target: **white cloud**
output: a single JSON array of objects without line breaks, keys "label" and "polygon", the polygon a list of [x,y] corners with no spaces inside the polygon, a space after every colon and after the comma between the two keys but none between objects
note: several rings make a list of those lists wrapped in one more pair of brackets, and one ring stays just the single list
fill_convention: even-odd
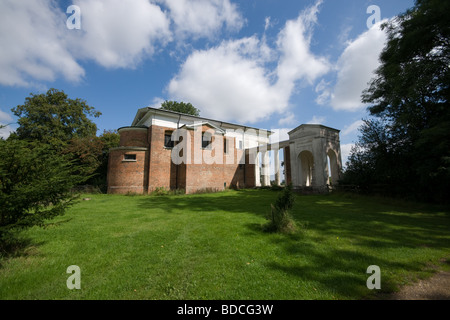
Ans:
[{"label": "white cloud", "polygon": [[78,57],[90,59],[107,68],[124,68],[135,67],[143,58],[151,56],[155,51],[157,45],[166,43],[171,40],[170,21],[160,7],[146,0],[136,0],[132,1],[112,0],[107,1],[95,0],[77,0],[73,2],[81,8],[81,26],[82,32],[70,32],[72,43],[72,48]]},{"label": "white cloud", "polygon": [[64,35],[68,31],[65,24],[66,16],[62,11],[57,8],[55,2],[47,0],[5,0],[0,2],[0,41],[1,45],[0,64],[0,84],[11,86],[15,85],[26,86],[36,80],[41,81],[52,81],[61,76],[71,81],[79,81],[85,74],[83,69],[74,58],[68,49],[69,44]]},{"label": "white cloud", "polygon": [[[222,42],[219,46],[205,50],[195,51],[186,59],[179,72],[169,83],[168,90],[171,99],[188,101],[201,110],[202,115],[210,117],[243,123],[252,123],[266,119],[274,113],[284,113],[289,105],[289,100],[297,82],[303,80],[310,83],[329,70],[329,65],[325,59],[314,55],[309,50],[313,27],[316,22],[316,17],[321,0],[316,5],[301,12],[296,20],[288,21],[278,36],[276,49],[272,49],[265,43],[265,37],[260,40],[256,36],[229,41]],[[288,113],[286,117],[280,120],[280,125],[286,125],[293,119],[292,115]],[[278,59],[278,66],[273,70],[268,67],[269,62],[273,62],[276,55]]]},{"label": "white cloud", "polygon": [[314,26],[317,22],[317,15],[322,1],[317,1],[315,5],[301,12],[297,19],[287,21],[284,28],[278,36],[277,44],[278,48],[281,53],[281,57],[277,69],[278,80],[277,85],[277,89],[285,92],[285,95],[290,95],[294,87],[296,81],[301,80],[305,80],[311,85],[314,80],[328,72],[330,69],[330,65],[324,57],[316,57],[310,50],[310,45]]},{"label": "white cloud", "polygon": [[154,108],[160,108],[162,103],[165,101],[163,98],[159,97],[154,97],[156,98],[153,98],[151,103],[147,106],[149,107]]},{"label": "white cloud", "polygon": [[12,122],[13,120],[12,116],[9,114],[1,110],[0,111],[0,126],[5,125],[5,127],[0,128],[0,138],[4,138],[5,139],[9,137],[10,133],[10,132],[14,131],[8,124]]},{"label": "white cloud", "polygon": [[0,111],[0,124],[4,124],[12,121],[13,119],[11,115],[1,110]]},{"label": "white cloud", "polygon": [[245,21],[237,9],[236,5],[227,0],[159,0],[160,3],[168,7],[170,17],[174,24],[175,33],[179,37],[193,36],[195,38],[204,37],[209,38],[213,36],[224,27],[228,30],[235,31],[240,30]]},{"label": "white cloud", "polygon": [[6,139],[10,136],[11,132],[14,132],[14,130],[11,126],[7,125],[4,127],[0,128],[0,138]]},{"label": "white cloud", "polygon": [[288,112],[285,116],[278,121],[278,124],[281,125],[291,125],[296,123],[297,121],[294,114],[292,112]]},{"label": "white cloud", "polygon": [[[334,110],[358,111],[365,107],[361,100],[361,95],[363,91],[367,86],[369,81],[373,78],[374,72],[379,65],[379,56],[386,42],[386,36],[385,32],[381,30],[380,26],[382,22],[380,22],[367,31],[362,34],[355,40],[351,41],[340,57],[337,63],[337,67],[338,71],[336,84],[330,95],[330,104]],[[324,88],[321,92],[326,94],[327,90]],[[323,98],[318,100],[324,102]]]},{"label": "white cloud", "polygon": [[81,12],[81,30],[70,30],[65,26],[68,16],[55,0],[0,0],[0,41],[2,50],[0,56],[0,85],[39,86],[42,81],[55,81],[58,77],[74,82],[82,80],[86,72],[80,64],[83,60],[92,61],[106,68],[134,68],[142,61],[149,58],[170,42],[182,43],[190,38],[210,37],[223,30],[239,30],[245,22],[235,5],[228,0],[162,0],[157,3],[147,0],[124,1],[120,0],[74,0],[71,4],[78,6]]},{"label": "white cloud", "polygon": [[309,124],[324,124],[326,119],[325,117],[321,116],[313,116],[313,118],[308,122],[306,123]]},{"label": "white cloud", "polygon": [[326,82],[324,79],[320,79],[322,80],[316,85],[315,91],[318,95],[315,101],[316,103],[320,105],[324,105],[329,102],[329,99],[331,95],[330,84],[330,82]]},{"label": "white cloud", "polygon": [[341,153],[342,165],[345,166],[345,165],[348,160],[348,158],[350,154],[351,148],[355,145],[352,143],[348,143],[350,144],[341,144],[340,149],[341,147]]},{"label": "white cloud", "polygon": [[201,115],[230,121],[239,119],[241,123],[248,122],[252,123],[263,119],[273,112],[276,107],[286,103],[276,90],[272,87],[263,64],[267,59],[267,49],[263,43],[255,37],[237,40],[223,42],[220,46],[207,50],[195,51],[187,58],[177,76],[170,81],[168,88],[170,96],[177,100],[188,101],[201,110]]},{"label": "white cloud", "polygon": [[271,17],[269,16],[265,18],[264,32],[268,30],[276,24],[277,23],[273,22]]},{"label": "white cloud", "polygon": [[347,126],[342,130],[341,135],[344,136],[348,135],[357,131],[360,126],[364,123],[362,120],[358,120]]}]

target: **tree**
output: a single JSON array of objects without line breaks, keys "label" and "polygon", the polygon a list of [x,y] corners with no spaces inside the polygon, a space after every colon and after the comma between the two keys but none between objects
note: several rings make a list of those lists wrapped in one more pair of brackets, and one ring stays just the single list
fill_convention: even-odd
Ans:
[{"label": "tree", "polygon": [[[404,151],[396,140],[397,137],[392,135],[389,129],[391,125],[388,120],[381,118],[374,118],[376,119],[363,120],[363,125],[359,128],[360,134],[358,142],[352,147],[344,176],[341,182],[343,185],[350,184],[356,185],[360,187],[361,191],[370,192],[376,191],[392,195],[401,194],[402,191],[410,190],[407,180],[411,178],[409,174],[411,159],[404,157]],[[397,189],[400,185],[400,190]]]},{"label": "tree", "polygon": [[199,116],[200,114],[200,110],[194,107],[191,103],[187,103],[174,101],[167,101],[167,100],[161,104],[161,108],[159,109],[173,111],[187,114],[195,116]]},{"label": "tree", "polygon": [[[444,191],[450,176],[450,107],[449,103],[450,89],[450,19],[446,16],[450,6],[449,1],[427,0],[417,0],[415,6],[382,26],[388,35],[388,41],[380,56],[380,66],[376,71],[376,75],[362,95],[362,101],[370,104],[369,113],[388,125],[382,128],[385,136],[389,138],[385,155],[387,160],[379,160],[372,163],[376,172],[382,172],[382,168],[396,174],[388,176],[390,184],[402,185],[405,194],[412,193],[422,200],[432,200],[445,201]],[[366,135],[361,142],[367,152],[374,152],[370,145],[375,142],[376,136]]]},{"label": "tree", "polygon": [[95,172],[95,175],[86,182],[93,185],[99,187],[105,193],[107,189],[107,172],[108,168],[109,152],[111,148],[119,147],[120,140],[120,136],[117,130],[104,130],[104,132],[98,137],[102,145],[101,155],[98,157],[100,163]]},{"label": "tree", "polygon": [[107,173],[109,153],[110,148],[119,147],[120,136],[116,130],[104,130],[103,134],[98,137],[94,136],[72,139],[64,150],[63,153],[70,155],[76,165],[77,164],[80,171],[79,174],[88,177],[86,184],[96,187],[103,191],[106,191]]},{"label": "tree", "polygon": [[17,231],[36,225],[43,226],[46,220],[64,214],[65,210],[72,204],[75,198],[71,191],[74,185],[85,179],[74,173],[77,169],[69,160],[53,150],[49,145],[9,138],[7,141],[0,138],[0,249],[4,248],[6,243],[11,240]]},{"label": "tree", "polygon": [[87,137],[79,137],[71,139],[63,150],[63,154],[67,154],[73,159],[75,164],[77,164],[81,171],[79,173],[80,175],[88,177],[94,173],[102,163],[103,149],[103,143],[99,137],[95,136],[89,136]]},{"label": "tree", "polygon": [[52,145],[55,149],[60,150],[64,148],[73,138],[81,138],[96,136],[97,126],[89,117],[98,117],[102,114],[97,111],[83,100],[79,99],[70,99],[64,92],[52,88],[44,94],[32,94],[25,99],[25,103],[12,109],[15,116],[19,117],[18,122],[19,125],[14,136],[24,140],[40,141],[40,142]]}]

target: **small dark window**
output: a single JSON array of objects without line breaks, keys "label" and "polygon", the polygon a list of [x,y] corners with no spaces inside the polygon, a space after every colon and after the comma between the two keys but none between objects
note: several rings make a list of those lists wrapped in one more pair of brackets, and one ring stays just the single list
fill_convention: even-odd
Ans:
[{"label": "small dark window", "polygon": [[227,138],[225,137],[223,138],[224,144],[223,146],[224,154],[227,154],[228,153],[227,146],[228,148]]},{"label": "small dark window", "polygon": [[202,148],[205,149],[211,149],[211,147],[212,137],[210,133],[206,132],[205,131],[202,135]]},{"label": "small dark window", "polygon": [[136,161],[136,154],[125,154],[124,156],[124,160],[127,161]]},{"label": "small dark window", "polygon": [[173,148],[174,146],[174,141],[172,139],[172,132],[165,131],[164,142],[164,147],[169,148]]}]

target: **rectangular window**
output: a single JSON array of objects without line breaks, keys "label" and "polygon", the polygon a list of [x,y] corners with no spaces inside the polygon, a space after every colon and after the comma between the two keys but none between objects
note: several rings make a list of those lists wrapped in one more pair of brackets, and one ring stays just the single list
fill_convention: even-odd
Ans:
[{"label": "rectangular window", "polygon": [[227,154],[228,152],[227,146],[228,147],[227,139],[228,138],[224,137],[223,138],[224,145],[223,146],[224,154]]},{"label": "rectangular window", "polygon": [[124,161],[136,161],[136,154],[125,154],[124,157]]},{"label": "rectangular window", "polygon": [[205,149],[211,149],[212,136],[211,135],[209,132],[206,132],[202,133],[202,148]]},{"label": "rectangular window", "polygon": [[167,148],[173,148],[174,146],[174,141],[172,139],[172,132],[167,131],[165,132],[164,141],[164,147]]},{"label": "rectangular window", "polygon": [[240,140],[239,143],[239,149],[242,150],[243,148],[243,141]]}]

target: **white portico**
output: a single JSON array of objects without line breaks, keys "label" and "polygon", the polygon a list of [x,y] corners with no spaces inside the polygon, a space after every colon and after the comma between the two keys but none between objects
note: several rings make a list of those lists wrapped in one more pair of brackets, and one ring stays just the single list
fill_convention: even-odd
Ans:
[{"label": "white portico", "polygon": [[[342,165],[339,136],[339,130],[321,125],[309,124],[303,124],[289,132],[289,140],[268,144],[261,145],[256,148],[252,148],[248,149],[249,159],[254,165],[255,187],[270,185],[270,161],[273,161],[275,184],[280,185],[280,158],[279,154],[280,150],[284,150],[284,170],[286,183],[292,183],[294,188],[309,188],[313,190],[320,191],[326,190],[328,186],[337,184],[342,170]],[[269,152],[273,153],[272,159],[269,159]]]},{"label": "white portico", "polygon": [[306,125],[304,124],[289,132],[289,137],[291,176],[293,186],[319,188],[338,183],[342,169],[342,165],[339,136],[339,130],[320,125]]}]

